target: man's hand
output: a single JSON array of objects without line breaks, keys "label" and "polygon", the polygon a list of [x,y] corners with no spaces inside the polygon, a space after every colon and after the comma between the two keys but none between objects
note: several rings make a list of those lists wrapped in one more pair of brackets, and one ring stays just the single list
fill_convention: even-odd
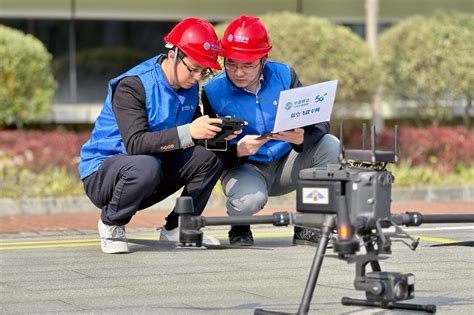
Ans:
[{"label": "man's hand", "polygon": [[304,129],[300,128],[299,128],[294,129],[289,131],[285,131],[273,134],[268,136],[269,139],[274,140],[280,140],[284,141],[298,145],[302,144],[304,141]]},{"label": "man's hand", "polygon": [[222,124],[222,120],[218,118],[210,118],[207,114],[196,119],[189,125],[191,136],[194,139],[210,139],[214,138],[217,132],[221,131],[221,128],[211,124]]},{"label": "man's hand", "polygon": [[[242,130],[244,129],[242,129],[234,131],[235,132],[224,139],[227,141],[231,140],[235,138],[244,131]],[[245,121],[244,120],[244,125],[246,125],[249,123]]]},{"label": "man's hand", "polygon": [[240,157],[247,156],[255,154],[262,145],[272,139],[269,138],[271,137],[261,137],[257,135],[247,135],[238,141],[237,146],[237,156]]}]

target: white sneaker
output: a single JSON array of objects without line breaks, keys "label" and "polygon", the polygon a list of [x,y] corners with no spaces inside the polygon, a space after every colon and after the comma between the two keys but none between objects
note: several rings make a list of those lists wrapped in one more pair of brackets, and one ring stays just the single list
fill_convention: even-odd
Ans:
[{"label": "white sneaker", "polygon": [[[171,230],[166,230],[164,226],[160,229],[160,231],[159,240],[172,242],[179,243],[179,228],[175,228]],[[202,243],[204,245],[220,245],[220,241],[217,239],[213,237],[203,234],[203,238]]]},{"label": "white sneaker", "polygon": [[101,240],[101,246],[102,252],[107,254],[124,253],[128,253],[129,249],[126,237],[125,226],[113,226],[105,225],[100,219],[98,223],[98,228]]}]

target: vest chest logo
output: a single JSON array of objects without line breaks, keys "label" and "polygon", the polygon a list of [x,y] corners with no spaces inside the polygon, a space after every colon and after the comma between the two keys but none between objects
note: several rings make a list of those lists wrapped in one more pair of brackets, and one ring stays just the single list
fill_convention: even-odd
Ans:
[{"label": "vest chest logo", "polygon": [[167,151],[171,150],[176,146],[173,144],[168,144],[170,145],[165,145],[160,147],[160,150],[163,151]]},{"label": "vest chest logo", "polygon": [[189,105],[183,105],[181,110],[184,111],[188,111],[193,110],[193,106]]}]

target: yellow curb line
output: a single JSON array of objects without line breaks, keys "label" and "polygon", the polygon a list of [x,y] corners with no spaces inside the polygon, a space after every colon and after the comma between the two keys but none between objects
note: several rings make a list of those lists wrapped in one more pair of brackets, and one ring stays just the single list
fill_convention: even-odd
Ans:
[{"label": "yellow curb line", "polygon": [[73,243],[90,242],[94,242],[101,241],[98,239],[78,239],[76,240],[60,240],[40,241],[34,241],[14,242],[1,242],[0,245],[4,246],[17,245],[28,245],[39,244],[58,243]]},{"label": "yellow curb line", "polygon": [[415,238],[420,238],[420,240],[432,242],[434,242],[446,244],[460,242],[459,240],[456,240],[445,238],[430,237],[424,236],[415,236]]},{"label": "yellow curb line", "polygon": [[28,245],[24,246],[6,247],[0,247],[0,251],[8,250],[27,249],[35,249],[56,248],[77,247],[93,246],[97,246],[99,245],[98,241],[93,243],[72,244],[62,244],[42,245]]},{"label": "yellow curb line", "polygon": [[[63,240],[37,241],[15,242],[4,242],[0,243],[0,251],[22,249],[33,249],[56,248],[81,247],[92,246],[98,246],[101,240],[97,239],[80,239],[78,240]],[[266,233],[260,232],[262,233],[254,233],[255,238],[261,238],[290,237],[294,234],[292,232]],[[456,240],[445,238],[430,237],[424,236],[415,236],[424,241],[435,242],[445,244],[459,242]],[[130,239],[149,240],[158,240],[156,236],[147,236],[145,237],[140,237],[132,238]],[[208,234],[219,239],[226,239],[228,235],[224,234]]]}]

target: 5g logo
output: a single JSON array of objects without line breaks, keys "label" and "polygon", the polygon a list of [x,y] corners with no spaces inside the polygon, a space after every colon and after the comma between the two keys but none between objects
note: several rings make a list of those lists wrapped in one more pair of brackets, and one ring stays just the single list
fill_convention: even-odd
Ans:
[{"label": "5g logo", "polygon": [[321,96],[322,95],[318,95],[315,97],[315,101],[316,103],[321,102],[324,100],[325,96],[327,96],[327,93],[323,93],[325,94]]}]

